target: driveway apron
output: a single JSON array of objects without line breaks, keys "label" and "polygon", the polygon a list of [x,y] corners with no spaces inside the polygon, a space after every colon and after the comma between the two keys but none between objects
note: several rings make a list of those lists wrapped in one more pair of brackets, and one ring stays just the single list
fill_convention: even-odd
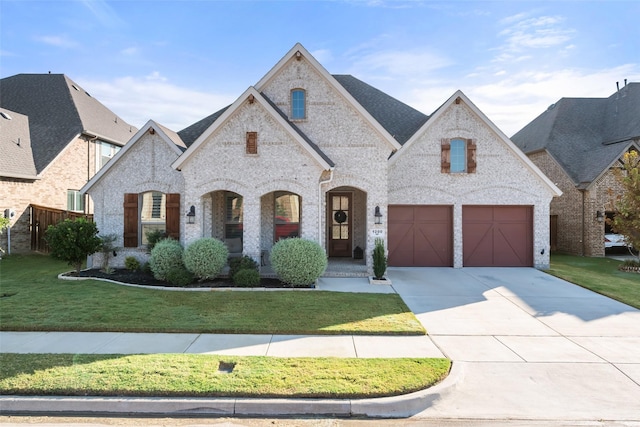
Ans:
[{"label": "driveway apron", "polygon": [[454,386],[430,407],[416,416],[424,418],[500,418],[592,420],[640,420],[640,311],[634,308],[531,268],[390,268],[388,273],[395,289],[426,328],[434,344],[461,369],[462,373]]}]

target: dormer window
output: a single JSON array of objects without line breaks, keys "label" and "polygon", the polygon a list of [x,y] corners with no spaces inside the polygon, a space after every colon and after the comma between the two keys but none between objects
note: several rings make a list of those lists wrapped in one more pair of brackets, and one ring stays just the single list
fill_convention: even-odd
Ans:
[{"label": "dormer window", "polygon": [[291,120],[302,120],[306,119],[306,93],[304,89],[295,89],[291,91]]}]

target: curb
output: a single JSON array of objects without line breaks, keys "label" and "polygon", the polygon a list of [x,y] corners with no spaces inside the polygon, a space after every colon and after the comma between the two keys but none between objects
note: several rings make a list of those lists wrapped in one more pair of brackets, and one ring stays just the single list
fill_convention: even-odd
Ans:
[{"label": "curb", "polygon": [[401,396],[365,399],[265,399],[243,398],[131,398],[109,397],[15,396],[0,396],[0,415],[42,415],[47,414],[59,416],[64,415],[99,415],[112,416],[134,414],[141,414],[149,416],[268,416],[319,415],[341,417],[406,418],[416,414],[432,406],[435,402],[451,393],[458,382],[464,378],[464,364],[454,363],[448,376],[441,382],[430,388]]}]

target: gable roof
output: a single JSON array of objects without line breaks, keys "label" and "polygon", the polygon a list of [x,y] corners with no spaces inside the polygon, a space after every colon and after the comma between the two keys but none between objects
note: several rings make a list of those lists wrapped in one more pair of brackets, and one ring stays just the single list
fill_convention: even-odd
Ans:
[{"label": "gable roof", "polygon": [[421,112],[407,105],[372,86],[358,79],[351,75],[332,75],[374,119],[394,138],[402,145],[430,118]]},{"label": "gable roof", "polygon": [[183,164],[195,153],[208,137],[212,135],[218,128],[222,126],[228,118],[246,102],[258,102],[298,143],[326,170],[332,169],[335,165],[333,161],[315,144],[290,122],[286,118],[280,110],[275,107],[264,95],[260,93],[253,87],[249,87],[233,104],[224,110],[212,123],[189,147],[182,156],[175,161],[172,166],[176,169],[180,170]]},{"label": "gable roof", "polygon": [[226,106],[220,110],[183,129],[178,132],[178,134],[187,146],[188,148],[194,142],[231,106]]},{"label": "gable roof", "polygon": [[477,117],[498,136],[499,140],[546,186],[554,196],[559,196],[563,193],[506,135],[466,96],[462,91],[458,90],[443,104],[432,114],[427,122],[404,144],[402,149],[391,157],[389,163],[392,164],[407,151],[409,147],[417,141],[449,108],[452,104],[461,102],[468,106]]},{"label": "gable roof", "polygon": [[19,74],[0,80],[0,106],[29,117],[29,124],[34,161],[37,173],[41,173],[74,138],[82,134],[98,138],[121,146],[131,138],[136,129],[127,123],[90,95],[64,74]]},{"label": "gable roof", "polygon": [[0,153],[0,176],[13,178],[28,179],[37,179],[36,170],[32,152],[28,117],[24,115],[0,107]]},{"label": "gable roof", "polygon": [[638,147],[640,143],[640,83],[630,83],[607,98],[562,98],[522,129],[512,136],[511,140],[526,153],[546,150],[562,167],[578,188],[586,188],[605,172],[632,146]]},{"label": "gable roof", "polygon": [[119,159],[123,157],[128,151],[140,141],[147,132],[157,133],[160,137],[171,149],[176,155],[176,157],[180,156],[186,148],[186,146],[177,133],[163,126],[152,120],[149,120],[131,139],[126,145],[115,154],[113,158],[90,179],[79,191],[82,193],[88,192],[96,183],[102,179],[112,167],[117,164]]},{"label": "gable roof", "polygon": [[336,78],[329,73],[300,43],[296,43],[292,49],[258,82],[255,86],[258,91],[263,91],[264,87],[270,82],[287,63],[295,57],[302,57],[309,61],[311,65],[325,80],[332,87],[357,110],[362,117],[382,136],[383,140],[389,144],[393,151],[399,150],[401,146],[388,130],[379,123],[354,97],[347,89],[340,84]]}]

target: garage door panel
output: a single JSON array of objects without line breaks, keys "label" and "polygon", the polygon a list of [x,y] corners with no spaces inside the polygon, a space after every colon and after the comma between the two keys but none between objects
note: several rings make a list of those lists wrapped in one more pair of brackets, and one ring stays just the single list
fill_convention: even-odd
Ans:
[{"label": "garage door panel", "polygon": [[463,206],[463,266],[533,266],[533,223],[532,206]]},{"label": "garage door panel", "polygon": [[406,205],[391,205],[389,209],[388,229],[389,233],[389,266],[452,266],[453,262],[452,247],[452,208],[448,206]]}]

